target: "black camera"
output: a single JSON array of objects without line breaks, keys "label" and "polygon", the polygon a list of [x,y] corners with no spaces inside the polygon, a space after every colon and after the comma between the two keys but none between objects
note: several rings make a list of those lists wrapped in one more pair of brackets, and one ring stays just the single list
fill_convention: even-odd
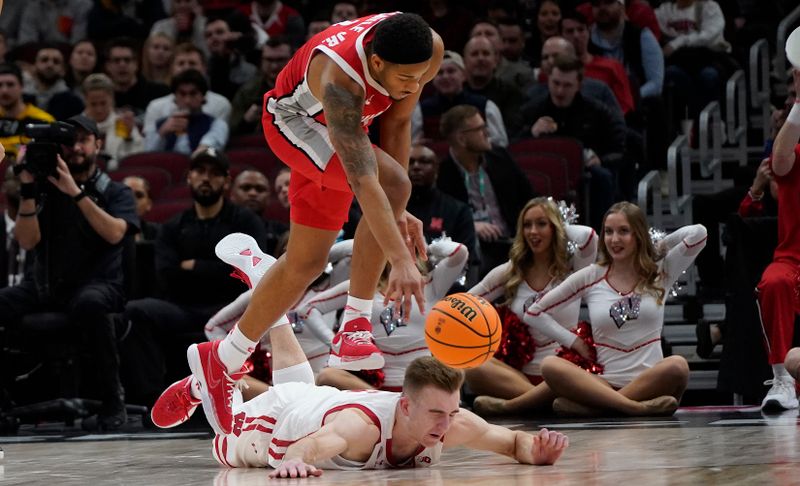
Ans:
[{"label": "black camera", "polygon": [[77,138],[75,127],[65,122],[59,121],[51,124],[29,124],[25,126],[25,135],[33,140],[27,144],[24,166],[22,168],[30,173],[37,179],[46,179],[49,175],[58,178],[57,168],[57,155],[64,155],[62,146],[73,147]]}]

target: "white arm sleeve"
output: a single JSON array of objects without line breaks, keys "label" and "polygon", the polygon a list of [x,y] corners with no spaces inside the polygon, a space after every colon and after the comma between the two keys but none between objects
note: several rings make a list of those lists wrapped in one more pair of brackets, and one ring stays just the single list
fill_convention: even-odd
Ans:
[{"label": "white arm sleeve", "polygon": [[353,253],[353,244],[354,240],[350,239],[349,240],[345,240],[335,243],[331,248],[329,252],[329,256],[328,261],[332,264],[336,264],[340,260],[347,257],[351,257]]},{"label": "white arm sleeve", "polygon": [[566,233],[569,240],[574,242],[577,246],[576,252],[571,256],[571,266],[573,272],[585,267],[595,262],[596,258],[599,238],[593,228],[581,225],[566,225]]},{"label": "white arm sleeve", "polygon": [[206,336],[209,341],[223,339],[242,316],[251,299],[253,289],[249,289],[241,294],[232,302],[221,309],[209,319],[205,326],[204,331]]},{"label": "white arm sleeve", "polygon": [[440,240],[429,245],[429,251],[431,255],[436,256],[439,260],[436,266],[431,273],[431,279],[427,284],[431,291],[430,298],[435,301],[444,297],[449,289],[462,273],[465,266],[468,260],[468,251],[464,245],[454,241]]},{"label": "white arm sleeve", "polygon": [[565,327],[559,324],[550,314],[556,308],[570,303],[577,299],[581,299],[586,290],[594,283],[593,278],[597,273],[594,266],[588,266],[572,274],[559,285],[545,294],[542,298],[529,307],[524,316],[524,322],[550,338],[557,341],[565,347],[571,347],[577,337]]},{"label": "white arm sleeve", "polygon": [[487,128],[489,137],[493,144],[506,148],[509,143],[508,137],[501,113],[499,108],[493,101],[489,100],[486,105],[485,110]]},{"label": "white arm sleeve", "polygon": [[490,302],[494,301],[501,297],[504,293],[506,284],[511,266],[511,262],[507,262],[494,268],[477,284],[469,290],[469,293],[479,296]]},{"label": "white arm sleeve", "polygon": [[707,241],[707,229],[701,224],[683,226],[663,239],[661,244],[667,249],[667,253],[663,261],[663,270],[666,274],[664,285],[664,289],[669,289],[678,278],[682,272],[686,270],[692,263],[696,257],[705,246]]}]

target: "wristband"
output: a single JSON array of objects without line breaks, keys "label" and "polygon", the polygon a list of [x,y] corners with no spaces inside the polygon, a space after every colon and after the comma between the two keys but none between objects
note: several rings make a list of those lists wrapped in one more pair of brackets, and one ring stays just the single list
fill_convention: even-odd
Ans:
[{"label": "wristband", "polygon": [[17,217],[27,218],[30,217],[34,217],[38,215],[37,211],[31,211],[33,212],[29,212],[23,213],[25,212],[19,212],[17,215]]},{"label": "wristband", "polygon": [[752,201],[756,202],[762,200],[764,194],[763,190],[757,197],[754,193],[751,188],[751,190],[748,190],[748,194]]},{"label": "wristband", "polygon": [[73,197],[73,200],[77,203],[84,198],[87,197],[87,193],[84,191],[82,191]]},{"label": "wristband", "polygon": [[787,117],[786,122],[795,125],[800,125],[800,103],[795,102],[792,107]]},{"label": "wristband", "polygon": [[36,187],[35,183],[22,183],[20,186],[20,199],[36,199]]}]

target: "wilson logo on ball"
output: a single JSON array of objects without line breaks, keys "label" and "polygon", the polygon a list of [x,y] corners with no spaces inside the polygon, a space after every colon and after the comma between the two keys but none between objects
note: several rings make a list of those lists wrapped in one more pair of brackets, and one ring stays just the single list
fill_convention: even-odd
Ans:
[{"label": "wilson logo on ball", "polygon": [[458,311],[462,315],[471,322],[472,322],[477,315],[477,312],[470,306],[466,304],[461,300],[453,297],[445,297],[442,301],[448,302],[451,308]]}]

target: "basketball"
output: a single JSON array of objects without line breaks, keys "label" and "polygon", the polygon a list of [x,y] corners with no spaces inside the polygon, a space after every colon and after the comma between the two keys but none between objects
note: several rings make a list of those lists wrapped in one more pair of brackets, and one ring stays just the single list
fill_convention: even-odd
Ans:
[{"label": "basketball", "polygon": [[502,331],[500,319],[494,307],[484,299],[468,293],[458,293],[446,297],[436,303],[431,309],[426,319],[425,328],[425,338],[432,355],[446,365],[456,368],[473,368],[479,366],[493,356],[499,347]]}]

